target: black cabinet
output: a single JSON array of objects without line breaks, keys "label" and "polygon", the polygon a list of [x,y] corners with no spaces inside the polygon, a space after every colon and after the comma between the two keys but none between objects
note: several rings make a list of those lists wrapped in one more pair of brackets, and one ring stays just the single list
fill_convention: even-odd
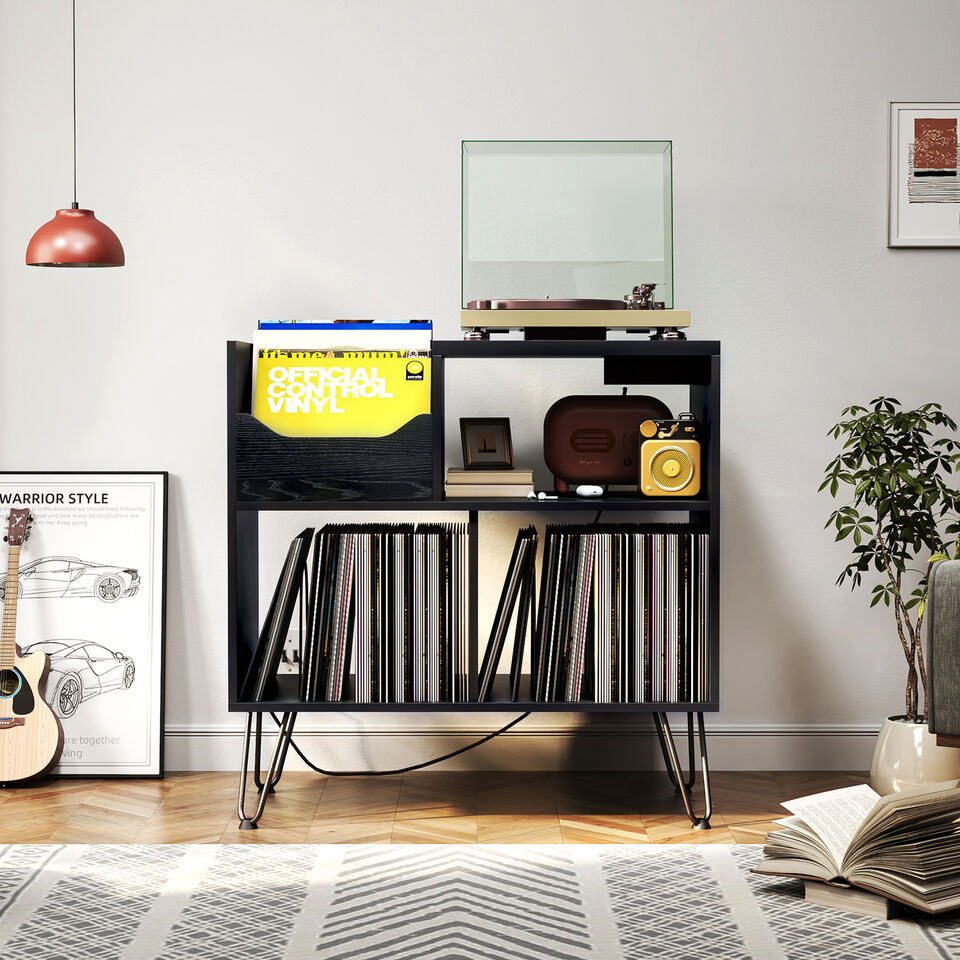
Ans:
[{"label": "black cabinet", "polygon": [[[245,342],[228,342],[228,639],[229,707],[231,711],[469,712],[514,710],[545,712],[706,712],[719,710],[720,390],[720,344],[715,341],[590,340],[533,341],[492,339],[488,341],[434,341],[432,345],[432,409],[389,437],[370,439],[285,438],[272,433],[251,416],[253,346]],[[693,703],[510,702],[506,683],[495,684],[493,701],[481,703],[411,703],[299,702],[295,677],[281,677],[278,698],[268,703],[242,702],[238,692],[259,634],[258,545],[260,512],[281,510],[342,511],[450,511],[468,514],[470,542],[470,637],[472,665],[478,661],[477,599],[478,515],[484,511],[537,511],[547,518],[599,510],[638,522],[654,514],[689,523],[692,529],[709,533],[709,636],[710,696],[706,701]],[[570,495],[548,501],[443,499],[445,393],[456,388],[444,382],[447,359],[558,358],[601,358],[605,384],[681,385],[689,390],[688,408],[703,425],[702,484],[696,498],[649,498],[636,493],[611,494],[593,501]]]}]

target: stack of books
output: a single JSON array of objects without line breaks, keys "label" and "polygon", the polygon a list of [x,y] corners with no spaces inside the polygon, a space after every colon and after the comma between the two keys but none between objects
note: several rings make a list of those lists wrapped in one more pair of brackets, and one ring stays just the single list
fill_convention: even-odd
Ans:
[{"label": "stack of books", "polygon": [[533,492],[533,471],[521,469],[468,469],[448,468],[444,489],[446,498],[525,498]]},{"label": "stack of books", "polygon": [[753,869],[753,873],[803,879],[806,900],[870,916],[889,916],[890,900],[931,914],[960,908],[960,792],[957,781],[948,781],[881,797],[865,783],[792,800],[782,804],[792,815],[774,822],[781,828],[767,834],[761,861]]}]

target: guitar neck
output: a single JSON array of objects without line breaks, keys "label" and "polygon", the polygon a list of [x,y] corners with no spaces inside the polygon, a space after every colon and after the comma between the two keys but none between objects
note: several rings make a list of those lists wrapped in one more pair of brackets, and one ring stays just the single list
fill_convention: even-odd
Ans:
[{"label": "guitar neck", "polygon": [[20,545],[9,546],[8,555],[7,573],[4,589],[2,624],[0,628],[0,669],[11,669],[15,666],[16,654],[16,626]]}]

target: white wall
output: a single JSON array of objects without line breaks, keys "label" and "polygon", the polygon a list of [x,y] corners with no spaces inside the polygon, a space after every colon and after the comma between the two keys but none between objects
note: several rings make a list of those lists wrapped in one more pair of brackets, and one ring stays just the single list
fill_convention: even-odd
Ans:
[{"label": "white wall", "polygon": [[[122,271],[31,270],[22,265],[26,240],[70,195],[69,3],[65,0],[0,0],[0,399],[4,413],[0,465],[4,469],[168,469],[172,475],[169,557],[167,715],[170,768],[235,765],[237,718],[226,714],[224,340],[249,337],[261,316],[432,316],[446,338],[458,335],[460,139],[667,138],[674,140],[676,304],[693,309],[693,336],[724,342],[722,713],[712,718],[715,766],[864,766],[878,721],[900,708],[903,669],[889,614],[832,585],[845,555],[821,529],[830,504],[815,488],[832,448],[824,432],[844,404],[888,392],[911,404],[935,398],[960,414],[956,364],[960,251],[886,249],[887,100],[960,98],[956,53],[960,8],[953,0],[921,1],[909,18],[893,0],[632,2],[551,0],[369,2],[180,0],[80,0],[79,18],[80,199],[119,232],[129,261]],[[572,737],[574,719],[541,717],[521,725],[531,733],[482,747],[468,762],[489,766],[646,762],[652,746],[644,723],[602,718]],[[336,719],[341,736],[309,747],[332,764],[379,763],[425,755],[492,726],[496,717]]]}]

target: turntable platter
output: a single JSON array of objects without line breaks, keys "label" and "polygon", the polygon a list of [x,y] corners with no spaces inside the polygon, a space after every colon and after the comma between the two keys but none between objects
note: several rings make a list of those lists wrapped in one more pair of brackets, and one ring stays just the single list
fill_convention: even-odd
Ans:
[{"label": "turntable platter", "polygon": [[624,301],[605,299],[516,299],[474,300],[467,303],[467,310],[624,310],[627,306]]}]

